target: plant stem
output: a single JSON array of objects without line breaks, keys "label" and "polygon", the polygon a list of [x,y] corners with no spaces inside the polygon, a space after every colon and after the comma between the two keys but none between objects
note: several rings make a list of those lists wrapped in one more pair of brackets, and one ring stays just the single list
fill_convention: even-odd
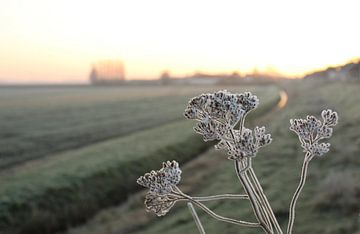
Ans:
[{"label": "plant stem", "polygon": [[259,209],[258,203],[254,194],[254,192],[250,187],[248,183],[241,173],[242,170],[240,162],[236,160],[234,163],[235,163],[235,167],[236,173],[239,179],[245,190],[245,191],[249,197],[250,203],[254,212],[256,218],[265,232],[268,233],[272,233],[271,231],[265,222]]},{"label": "plant stem", "polygon": [[264,193],[260,183],[259,182],[254,171],[252,167],[249,170],[249,174],[251,178],[254,182],[255,187],[258,192],[265,207],[266,211],[270,217],[271,221],[274,226],[277,233],[281,234],[283,233],[279,224],[276,218],[265,194]]},{"label": "plant stem", "polygon": [[247,170],[244,174],[244,177],[247,183],[251,189],[253,194],[254,194],[256,202],[258,206],[262,217],[264,221],[269,229],[270,233],[273,233],[273,227],[272,227],[270,219],[268,214],[267,213],[265,206],[262,201],[260,196],[250,180],[248,174]]},{"label": "plant stem", "polygon": [[228,194],[222,194],[218,195],[209,196],[199,197],[191,197],[195,200],[200,202],[205,201],[209,201],[225,199],[248,199],[248,195],[229,194]]},{"label": "plant stem", "polygon": [[226,222],[238,225],[249,227],[260,227],[262,226],[258,223],[254,223],[240,220],[237,220],[225,217],[222,216],[217,214],[212,211],[206,206],[198,201],[195,200],[191,197],[183,193],[177,188],[176,188],[181,196],[186,199],[187,199],[192,203],[196,205],[211,216],[216,219],[220,221]]},{"label": "plant stem", "polygon": [[239,123],[240,121],[239,128],[239,135],[241,138],[242,134],[242,131],[244,124],[246,116],[246,113],[243,113],[245,114],[241,117]]},{"label": "plant stem", "polygon": [[302,167],[300,181],[298,186],[292,198],[289,210],[289,221],[287,229],[287,234],[291,234],[292,232],[293,227],[295,219],[295,213],[296,203],[303,188],[306,182],[306,178],[307,174],[308,166],[311,159],[308,153],[305,156],[305,158]]},{"label": "plant stem", "polygon": [[207,207],[201,203],[197,201],[193,200],[190,201],[202,209],[211,216],[216,219],[220,221],[226,222],[238,225],[249,227],[260,227],[262,226],[258,223],[254,223],[240,220],[237,220],[221,216],[217,214],[212,211]]},{"label": "plant stem", "polygon": [[200,233],[201,234],[205,234],[205,231],[198,216],[196,211],[193,206],[191,202],[188,202],[187,204],[191,213],[193,217],[197,227]]}]

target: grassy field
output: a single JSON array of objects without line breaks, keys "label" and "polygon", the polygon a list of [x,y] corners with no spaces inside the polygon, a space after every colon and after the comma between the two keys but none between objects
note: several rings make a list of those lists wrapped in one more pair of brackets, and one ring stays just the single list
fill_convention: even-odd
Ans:
[{"label": "grassy field", "polygon": [[[261,150],[254,162],[254,167],[273,208],[284,230],[287,224],[288,208],[292,194],[297,186],[303,155],[296,136],[288,130],[290,118],[304,117],[307,113],[319,116],[322,109],[331,108],[339,112],[340,121],[331,140],[332,148],[326,157],[313,160],[310,166],[307,183],[298,204],[297,215],[294,232],[312,234],[345,234],[360,233],[360,157],[360,104],[359,83],[340,83],[302,82],[288,82],[282,85],[287,91],[289,95],[289,103],[284,109],[275,111],[261,118],[257,118],[257,124],[268,126],[274,140],[271,145]],[[152,234],[165,233],[170,234],[197,233],[196,227],[185,204],[179,204],[163,218],[157,218],[154,214],[146,213],[144,207],[143,202],[145,190],[133,196],[125,203],[117,207],[110,208],[101,212],[87,224],[71,230],[69,234],[131,233]],[[243,192],[235,174],[232,163],[225,159],[225,155],[219,151],[211,150],[182,166],[183,170],[183,178],[180,186],[182,190],[193,195],[206,195]],[[249,203],[245,200],[225,201],[209,203],[209,207],[220,214],[249,221],[255,221]],[[257,229],[245,228],[216,221],[199,210],[199,215],[207,233],[240,233],[249,234],[262,233]]]},{"label": "grassy field", "polygon": [[[0,233],[52,233],[56,230],[63,230],[70,226],[84,221],[100,209],[120,203],[139,188],[134,182],[139,175],[157,166],[161,161],[176,158],[181,162],[186,162],[205,150],[209,146],[192,132],[192,123],[182,119],[182,112],[189,98],[199,93],[224,87],[167,87],[163,89],[158,87],[94,88],[77,87],[73,88],[51,88],[14,88],[1,90],[1,113],[2,124],[1,141],[7,141],[0,148],[3,161],[3,168],[0,172]],[[277,102],[279,89],[273,86],[245,87],[256,92],[264,101],[258,115],[270,110]],[[18,149],[25,154],[16,155]],[[13,154],[4,154],[10,150]],[[30,140],[34,144],[27,144]],[[13,138],[7,137],[12,134]]]},{"label": "grassy field", "polygon": [[[182,118],[182,112],[189,97],[199,92],[200,88],[180,87],[176,89],[169,87],[118,87],[114,88],[108,87],[58,87],[38,88],[34,87],[22,88],[12,87],[14,88],[0,88],[0,167],[5,167],[26,160],[45,156],[66,150],[82,147],[101,141],[125,135],[137,131],[171,122]],[[212,88],[203,88],[207,90]]]},{"label": "grassy field", "polygon": [[[141,87],[136,86],[124,87],[58,87],[0,88],[0,169],[25,160],[47,156],[62,151],[86,146],[101,141],[125,135],[135,131],[139,131],[173,121],[182,119],[182,112],[189,98],[196,94],[214,89],[214,87],[157,87]],[[273,92],[274,88],[264,92]],[[247,87],[252,91],[255,87]],[[232,88],[228,87],[218,87],[222,88]]]}]

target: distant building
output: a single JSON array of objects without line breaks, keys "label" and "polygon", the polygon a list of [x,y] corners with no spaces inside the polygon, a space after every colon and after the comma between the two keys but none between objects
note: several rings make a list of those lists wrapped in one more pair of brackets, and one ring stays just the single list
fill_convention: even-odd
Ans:
[{"label": "distant building", "polygon": [[172,80],[171,82],[172,77],[171,77],[169,72],[168,71],[164,71],[161,75],[159,79],[161,83],[162,84],[166,85],[171,84]]},{"label": "distant building", "polygon": [[123,63],[119,61],[109,60],[105,61],[102,61],[97,63],[93,65],[89,76],[89,79],[92,84],[116,84],[123,83],[125,79],[125,71]]}]

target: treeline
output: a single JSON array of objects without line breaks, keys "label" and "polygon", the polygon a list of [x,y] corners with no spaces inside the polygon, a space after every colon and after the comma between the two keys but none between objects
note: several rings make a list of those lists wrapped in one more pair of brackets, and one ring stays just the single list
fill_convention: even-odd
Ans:
[{"label": "treeline", "polygon": [[336,80],[348,81],[349,80],[360,81],[360,59],[358,59],[358,61],[351,62],[341,66],[334,67],[330,67],[325,70],[323,70],[315,72],[309,74],[304,77],[306,79],[317,79]]}]

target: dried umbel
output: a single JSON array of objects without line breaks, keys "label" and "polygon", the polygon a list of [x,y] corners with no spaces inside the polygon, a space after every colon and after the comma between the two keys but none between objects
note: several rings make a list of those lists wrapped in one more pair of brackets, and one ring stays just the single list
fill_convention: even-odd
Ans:
[{"label": "dried umbel", "polygon": [[242,94],[233,94],[225,90],[209,94],[203,94],[199,96],[195,97],[190,100],[188,105],[184,113],[184,116],[189,119],[195,119],[203,123],[208,125],[208,128],[214,128],[217,124],[221,125],[225,125],[234,126],[239,121],[242,116],[246,114],[253,109],[257,107],[259,101],[257,97],[249,92]]},{"label": "dried umbel", "polygon": [[148,212],[153,212],[158,216],[165,216],[174,205],[178,199],[177,197],[174,197],[166,195],[162,195],[149,192],[146,196],[145,201],[144,203]]},{"label": "dried umbel", "polygon": [[146,195],[145,204],[147,211],[151,211],[159,216],[163,216],[168,212],[178,199],[178,197],[172,195],[173,192],[176,191],[176,185],[180,182],[181,178],[181,171],[179,165],[176,161],[168,161],[163,163],[162,169],[156,171],[152,171],[138,178],[137,181],[138,184],[143,186],[149,188],[148,194]]},{"label": "dried umbel", "polygon": [[[252,161],[257,154],[259,149],[271,143],[271,135],[266,132],[265,127],[256,127],[252,130],[244,126],[246,115],[258,106],[259,102],[258,98],[249,92],[241,94],[233,94],[225,90],[213,93],[200,95],[190,100],[184,114],[186,118],[196,120],[195,132],[201,134],[205,141],[218,141],[214,148],[225,150],[235,165],[235,171],[246,194],[223,194],[204,197],[192,197],[182,192],[177,186],[180,181],[181,171],[176,161],[166,161],[160,170],[147,173],[138,179],[137,183],[150,189],[145,198],[146,210],[154,213],[159,216],[167,214],[177,201],[186,201],[200,233],[206,233],[193,206],[195,205],[217,220],[247,227],[260,228],[268,234],[282,234],[283,232],[277,220],[252,166]],[[300,183],[296,190],[290,205],[287,234],[291,234],[295,218],[295,211],[296,203],[305,184],[308,166],[312,158],[323,155],[329,151],[330,144],[322,141],[331,137],[334,127],[338,121],[338,114],[331,110],[324,110],[321,115],[322,121],[313,116],[308,116],[304,119],[298,119],[290,120],[290,129],[297,134],[305,153],[304,161],[301,172]],[[254,212],[257,222],[255,223],[228,218],[218,215],[205,206],[202,202],[220,199],[235,199],[248,199]]]},{"label": "dried umbel", "polygon": [[145,175],[138,178],[137,182],[138,184],[143,186],[149,188],[151,193],[153,193],[161,195],[165,195],[170,193],[180,181],[181,177],[181,171],[179,167],[179,164],[175,161],[169,162],[171,161],[163,162],[163,166],[160,170],[156,171],[151,171],[150,173],[146,173]]},{"label": "dried umbel", "polygon": [[[242,94],[233,94],[225,90],[209,94],[203,94],[191,99],[184,113],[184,116],[189,119],[196,119],[198,122],[194,128],[194,131],[202,135],[205,141],[217,140],[221,141],[214,147],[217,149],[223,149],[227,151],[229,156],[228,158],[234,160],[241,160],[247,157],[252,157],[256,156],[258,149],[271,143],[271,134],[265,134],[265,127],[256,127],[253,131],[244,127],[244,122],[246,114],[257,107],[259,103],[259,101],[257,97],[249,92],[246,92]],[[240,122],[239,130],[235,129],[235,126]]]},{"label": "dried umbel", "polygon": [[298,136],[301,143],[302,149],[310,155],[315,156],[321,156],[329,151],[330,143],[319,143],[320,140],[326,139],[331,137],[333,132],[333,128],[332,127],[336,125],[338,121],[338,117],[337,113],[331,110],[323,110],[321,114],[323,121],[318,120],[315,116],[307,116],[306,119],[290,119],[290,130],[294,131]]},{"label": "dried umbel", "polygon": [[217,144],[215,146],[216,149],[226,149],[229,156],[228,158],[232,160],[241,160],[247,157],[255,157],[259,149],[260,148],[267,145],[271,143],[272,139],[270,134],[265,134],[265,127],[257,127],[253,130],[243,127],[241,135],[239,130],[233,130],[234,136],[233,140],[222,140]]},{"label": "dried umbel", "polygon": [[[201,201],[209,201],[221,199],[247,199],[246,195],[225,194],[203,197],[191,197],[182,192],[177,186],[180,181],[180,176],[181,172],[179,165],[176,161],[168,161],[163,163],[163,167],[157,171],[152,171],[137,179],[138,184],[150,189],[145,198],[146,211],[153,212],[158,216],[165,216],[175,204],[177,201],[186,201],[195,204],[213,217],[219,220],[235,224],[253,227],[257,227],[259,224],[244,221],[227,218],[218,215],[205,206]],[[189,206],[190,209],[194,217],[198,217],[193,207]],[[197,222],[199,229],[204,230],[198,218],[195,221]]]},{"label": "dried umbel", "polygon": [[321,114],[323,121],[319,120],[313,116],[307,116],[306,119],[300,119],[290,120],[290,130],[295,132],[298,136],[305,153],[304,161],[301,172],[300,181],[298,186],[294,194],[290,205],[289,214],[289,221],[288,226],[287,233],[291,234],[294,225],[296,204],[302,190],[305,184],[306,180],[307,172],[310,161],[315,157],[320,157],[329,152],[330,143],[320,143],[321,140],[330,138],[333,132],[333,128],[338,122],[338,114],[332,110],[328,109],[329,110],[323,110]]}]

